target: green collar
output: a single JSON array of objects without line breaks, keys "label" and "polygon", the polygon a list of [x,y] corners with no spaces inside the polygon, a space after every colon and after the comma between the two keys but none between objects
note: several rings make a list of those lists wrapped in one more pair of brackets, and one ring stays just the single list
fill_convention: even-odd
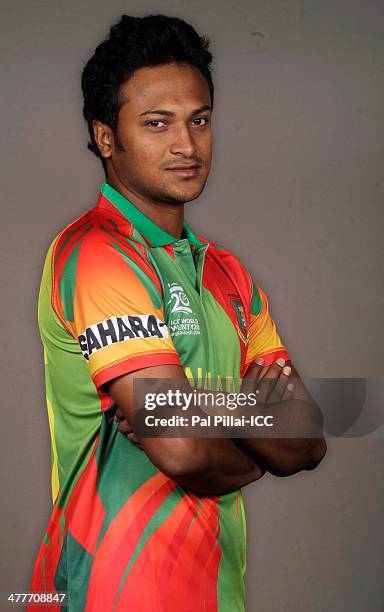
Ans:
[{"label": "green collar", "polygon": [[154,246],[163,246],[168,244],[177,242],[186,238],[190,244],[197,245],[205,244],[199,240],[187,222],[184,219],[182,238],[178,239],[168,233],[155,223],[131,202],[110,185],[107,183],[103,183],[100,189],[102,193],[120,212],[124,217],[128,219],[137,230]]}]

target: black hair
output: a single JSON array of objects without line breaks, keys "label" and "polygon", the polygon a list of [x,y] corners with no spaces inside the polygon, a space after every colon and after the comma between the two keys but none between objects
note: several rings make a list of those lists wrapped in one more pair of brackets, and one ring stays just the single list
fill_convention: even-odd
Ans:
[{"label": "black hair", "polygon": [[212,56],[209,50],[209,42],[207,38],[199,35],[192,26],[181,19],[162,15],[151,15],[139,18],[123,15],[118,23],[111,27],[109,37],[97,46],[93,56],[89,59],[82,73],[81,84],[84,99],[83,116],[87,122],[90,140],[87,146],[101,161],[106,172],[106,161],[101,155],[94,138],[92,120],[98,120],[108,125],[116,137],[119,111],[122,103],[119,89],[132,75],[135,70],[142,67],[155,66],[175,61],[186,62],[198,68],[207,81],[210,90],[212,106],[214,90],[210,67]]}]

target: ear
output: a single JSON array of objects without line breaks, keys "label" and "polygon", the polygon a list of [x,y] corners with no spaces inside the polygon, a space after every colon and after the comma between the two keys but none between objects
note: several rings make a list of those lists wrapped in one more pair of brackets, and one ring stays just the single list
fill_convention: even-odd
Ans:
[{"label": "ear", "polygon": [[113,136],[112,129],[107,125],[95,119],[92,123],[94,136],[96,143],[101,154],[103,158],[107,158],[111,157],[112,151],[113,140]]}]

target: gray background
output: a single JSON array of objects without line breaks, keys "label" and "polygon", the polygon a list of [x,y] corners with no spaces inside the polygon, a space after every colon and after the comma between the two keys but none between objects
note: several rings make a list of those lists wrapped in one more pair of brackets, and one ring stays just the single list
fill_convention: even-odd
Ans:
[{"label": "gray background", "polygon": [[[50,441],[45,405],[42,350],[37,327],[37,296],[43,260],[50,241],[60,229],[94,204],[102,175],[100,162],[86,149],[86,128],[81,115],[80,73],[85,60],[121,14],[163,13],[183,17],[210,37],[216,59],[215,158],[211,177],[202,198],[186,206],[187,218],[200,233],[231,248],[256,276],[269,298],[272,315],[300,373],[310,376],[382,376],[383,346],[382,215],[383,171],[383,5],[381,1],[251,1],[163,2],[2,0],[1,38],[1,148],[2,154],[1,325],[3,433],[1,447],[2,485],[0,590],[27,589],[35,556],[50,514]],[[248,610],[252,612],[382,611],[384,607],[383,469],[384,439],[371,436],[329,441],[329,452],[318,470],[283,479],[267,476],[244,490],[248,512]]]}]

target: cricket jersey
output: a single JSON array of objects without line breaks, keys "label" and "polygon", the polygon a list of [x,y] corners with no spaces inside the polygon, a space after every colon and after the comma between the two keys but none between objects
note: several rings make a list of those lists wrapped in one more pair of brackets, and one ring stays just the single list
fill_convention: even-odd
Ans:
[{"label": "cricket jersey", "polygon": [[[168,234],[109,184],[102,184],[96,205],[62,230],[51,243],[45,261],[39,294],[38,320],[44,351],[47,408],[51,439],[51,471],[53,510],[35,562],[30,591],[69,592],[71,612],[108,612],[112,611],[149,612],[240,612],[244,610],[244,576],[246,565],[246,524],[241,490],[217,496],[201,496],[183,487],[152,464],[145,452],[119,431],[113,416],[117,408],[105,384],[123,374],[162,364],[178,364],[183,368],[192,388],[208,389],[215,380],[215,390],[226,390],[227,381],[241,379],[255,358],[262,356],[267,366],[279,357],[290,359],[268,310],[267,297],[255,279],[229,250],[196,234],[185,220],[180,240]],[[60,604],[45,609],[60,610]]]}]

